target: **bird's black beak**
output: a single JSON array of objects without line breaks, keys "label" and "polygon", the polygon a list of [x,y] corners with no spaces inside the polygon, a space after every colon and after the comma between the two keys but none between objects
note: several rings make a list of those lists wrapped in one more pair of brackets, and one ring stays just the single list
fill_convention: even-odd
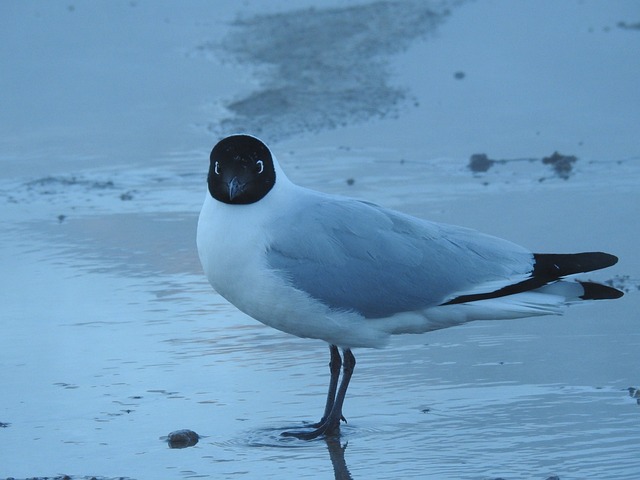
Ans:
[{"label": "bird's black beak", "polygon": [[237,196],[243,192],[245,184],[240,182],[237,177],[233,177],[228,183],[227,188],[228,188],[229,200],[232,202]]}]

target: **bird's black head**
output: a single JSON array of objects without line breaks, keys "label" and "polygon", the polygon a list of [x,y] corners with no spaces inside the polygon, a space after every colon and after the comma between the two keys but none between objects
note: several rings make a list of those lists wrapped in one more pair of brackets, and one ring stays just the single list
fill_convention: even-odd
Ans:
[{"label": "bird's black head", "polygon": [[214,199],[229,204],[250,204],[258,201],[268,194],[275,183],[275,170],[272,156],[267,146],[258,139],[248,135],[233,135],[223,139],[215,145],[210,155],[210,165],[208,175],[208,191]]}]

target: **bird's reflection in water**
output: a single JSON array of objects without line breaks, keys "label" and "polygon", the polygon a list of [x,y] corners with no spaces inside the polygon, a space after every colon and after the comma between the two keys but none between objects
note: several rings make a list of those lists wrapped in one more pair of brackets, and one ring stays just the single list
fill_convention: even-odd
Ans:
[{"label": "bird's reflection in water", "polygon": [[[336,480],[353,480],[345,459],[345,453],[347,446],[347,441],[338,434],[334,435],[325,435],[313,440],[301,440],[282,435],[283,431],[298,430],[309,426],[308,424],[304,424],[293,427],[289,425],[264,428],[248,432],[247,437],[239,442],[240,444],[249,447],[266,448],[278,448],[293,449],[287,457],[292,459],[296,458],[295,451],[300,448],[308,452],[310,448],[316,453],[313,458],[318,458],[321,463],[325,465],[326,458],[321,452],[323,441],[326,445],[334,474]],[[238,443],[231,441],[232,446]],[[299,458],[306,458],[304,455]]]},{"label": "bird's reflection in water", "polygon": [[342,445],[338,436],[327,436],[325,439],[329,453],[334,472],[335,480],[353,480],[346,463],[345,458],[345,451],[347,447],[347,444]]}]

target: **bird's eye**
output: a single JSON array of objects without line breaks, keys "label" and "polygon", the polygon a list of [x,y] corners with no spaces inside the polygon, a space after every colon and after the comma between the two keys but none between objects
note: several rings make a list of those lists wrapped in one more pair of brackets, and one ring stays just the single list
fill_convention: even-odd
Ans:
[{"label": "bird's eye", "polygon": [[214,165],[214,170],[215,174],[219,175],[220,174],[219,167],[219,163],[217,160]]},{"label": "bird's eye", "polygon": [[258,160],[256,163],[258,170],[258,172],[256,173],[260,174],[262,173],[264,169],[264,165],[262,160]]}]

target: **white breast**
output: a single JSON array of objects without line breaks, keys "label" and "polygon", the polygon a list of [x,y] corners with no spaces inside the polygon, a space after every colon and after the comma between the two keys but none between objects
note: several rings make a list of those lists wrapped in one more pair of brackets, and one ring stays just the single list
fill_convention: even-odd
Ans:
[{"label": "white breast", "polygon": [[291,191],[285,196],[273,191],[258,202],[248,205],[229,205],[215,200],[207,194],[198,222],[197,243],[199,256],[207,278],[215,290],[242,312],[269,326],[300,337],[321,339],[340,346],[382,346],[386,341],[387,334],[375,329],[359,315],[354,313],[336,312],[290,285],[267,265],[265,255],[270,242],[269,225],[273,223],[274,218],[286,210],[286,204],[296,198]]}]

